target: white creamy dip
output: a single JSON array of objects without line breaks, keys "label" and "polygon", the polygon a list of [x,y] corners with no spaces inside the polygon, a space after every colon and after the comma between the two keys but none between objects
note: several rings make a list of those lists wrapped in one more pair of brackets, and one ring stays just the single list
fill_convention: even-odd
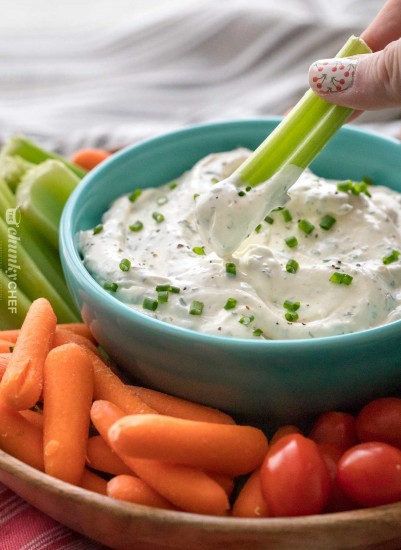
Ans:
[{"label": "white creamy dip", "polygon": [[[231,152],[211,155],[197,163],[193,169],[174,182],[161,186],[118,198],[104,215],[100,227],[80,233],[79,244],[85,266],[99,284],[106,287],[117,298],[135,309],[167,323],[206,333],[233,337],[261,339],[299,339],[345,334],[388,323],[401,318],[401,259],[396,252],[401,251],[401,195],[383,186],[369,186],[366,193],[350,181],[348,190],[339,190],[337,181],[325,180],[306,170],[288,193],[290,198],[283,210],[276,210],[258,225],[231,256],[219,257],[205,235],[205,226],[200,233],[195,214],[195,203],[221,180],[229,176],[250,152],[239,149]],[[250,202],[262,192],[255,188],[234,200]]]}]

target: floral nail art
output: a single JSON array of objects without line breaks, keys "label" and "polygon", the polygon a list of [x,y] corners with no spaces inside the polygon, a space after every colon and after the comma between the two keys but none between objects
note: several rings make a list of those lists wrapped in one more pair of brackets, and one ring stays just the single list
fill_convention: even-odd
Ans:
[{"label": "floral nail art", "polygon": [[354,81],[357,59],[343,58],[341,59],[331,59],[319,60],[312,64],[309,70],[309,79],[310,87],[316,92],[320,94],[326,94],[337,93],[346,90],[351,87]]}]

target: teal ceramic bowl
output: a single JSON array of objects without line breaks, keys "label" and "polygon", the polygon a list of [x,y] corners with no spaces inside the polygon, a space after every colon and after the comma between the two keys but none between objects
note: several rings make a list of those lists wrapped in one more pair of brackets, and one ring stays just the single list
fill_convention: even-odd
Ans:
[{"label": "teal ceramic bowl", "polygon": [[[206,335],[160,322],[132,309],[114,298],[97,284],[83,266],[77,247],[77,232],[96,226],[113,199],[131,190],[133,178],[145,186],[156,186],[176,178],[207,154],[243,146],[255,149],[278,123],[280,119],[258,119],[208,124],[187,128],[128,147],[112,157],[87,175],[73,193],[65,207],[60,226],[60,249],[67,283],[84,319],[99,342],[116,362],[131,376],[147,386],[224,410],[241,418],[267,420],[271,422],[293,422],[328,409],[349,409],[360,405],[373,397],[391,394],[401,387],[401,320],[386,326],[348,335],[306,340],[276,341],[235,339]],[[366,175],[401,192],[401,146],[398,142],[350,127],[341,130],[314,162],[312,169],[320,176],[358,180]]]}]

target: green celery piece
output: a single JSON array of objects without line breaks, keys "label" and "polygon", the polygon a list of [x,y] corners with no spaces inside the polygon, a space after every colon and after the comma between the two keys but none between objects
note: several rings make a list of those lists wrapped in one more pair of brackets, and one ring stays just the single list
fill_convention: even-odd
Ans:
[{"label": "green celery piece", "polygon": [[4,145],[2,150],[3,154],[14,156],[17,155],[29,162],[35,164],[39,164],[47,160],[52,159],[60,161],[80,178],[82,178],[87,172],[86,170],[65,159],[65,158],[55,153],[47,151],[43,149],[25,137],[17,135],[8,139]]},{"label": "green celery piece", "polygon": [[79,320],[78,316],[66,303],[50,283],[45,275],[36,264],[21,244],[17,229],[14,225],[7,224],[3,219],[0,219],[0,241],[2,245],[0,252],[0,264],[5,273],[11,280],[16,282],[21,291],[31,300],[41,297],[47,298],[50,302],[60,323],[75,322]]},{"label": "green celery piece", "polygon": [[70,169],[58,160],[47,160],[33,168],[27,172],[21,181],[17,189],[17,204],[21,208],[21,212],[26,215],[33,228],[43,235],[53,246],[58,251],[58,235],[59,223],[64,206],[68,198],[80,180]]},{"label": "green celery piece", "polygon": [[[75,306],[67,287],[62,269],[59,255],[52,245],[38,235],[23,215],[19,212],[17,215],[18,227],[18,236],[21,240],[21,244],[42,271],[50,283],[69,306],[74,311]],[[0,179],[0,217],[7,223],[10,215],[16,207],[16,200],[15,196],[4,181]]]},{"label": "green celery piece", "polygon": [[[14,285],[9,286],[11,282],[4,272],[0,269],[0,330],[17,329],[21,327],[29,308],[32,303],[21,290],[17,287],[15,291],[13,290]],[[11,309],[16,305],[16,311]],[[11,301],[15,298],[16,304]]]},{"label": "green celery piece", "polygon": [[[302,169],[307,167],[352,113],[352,109],[333,105],[327,102],[309,90],[284,119],[266,139],[236,171],[244,184],[255,186],[269,179],[285,166],[294,165]],[[371,53],[371,50],[362,39],[352,36],[338,53],[336,57],[345,57],[360,54]]]},{"label": "green celery piece", "polygon": [[25,160],[21,157],[17,155],[13,156],[8,155],[1,151],[0,154],[0,178],[5,181],[12,191],[16,192],[15,191],[23,176],[34,164],[31,163]]}]

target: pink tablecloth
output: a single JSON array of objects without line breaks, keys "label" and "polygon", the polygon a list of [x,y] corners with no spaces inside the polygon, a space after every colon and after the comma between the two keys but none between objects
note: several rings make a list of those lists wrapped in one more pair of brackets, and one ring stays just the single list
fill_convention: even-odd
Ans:
[{"label": "pink tablecloth", "polygon": [[0,483],[0,550],[106,550],[106,547],[84,537],[60,524],[28,504],[6,487]]}]

